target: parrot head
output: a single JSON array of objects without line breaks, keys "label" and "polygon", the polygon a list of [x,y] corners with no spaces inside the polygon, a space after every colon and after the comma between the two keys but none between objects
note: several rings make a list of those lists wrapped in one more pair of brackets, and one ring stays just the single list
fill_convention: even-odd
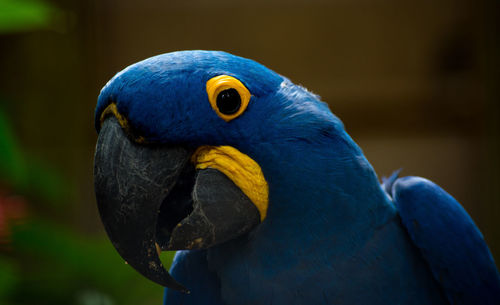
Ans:
[{"label": "parrot head", "polygon": [[[131,65],[113,77],[101,91],[95,113],[95,126],[99,134],[95,153],[94,174],[96,197],[101,218],[112,243],[126,262],[149,279],[166,287],[187,291],[183,286],[175,281],[163,267],[158,256],[159,250],[200,249],[211,248],[238,238],[268,223],[285,221],[283,215],[294,215],[291,221],[304,217],[300,214],[325,208],[318,204],[309,204],[329,191],[318,185],[340,185],[351,175],[359,175],[360,171],[348,170],[354,168],[371,169],[359,149],[344,131],[342,123],[317,96],[267,68],[253,61],[222,52],[208,51],[183,51],[159,55]],[[357,185],[343,185],[344,193],[348,187],[355,194]],[[369,174],[371,182],[376,182],[376,176]],[[325,179],[332,183],[318,183]],[[339,213],[339,224],[344,214]]]}]

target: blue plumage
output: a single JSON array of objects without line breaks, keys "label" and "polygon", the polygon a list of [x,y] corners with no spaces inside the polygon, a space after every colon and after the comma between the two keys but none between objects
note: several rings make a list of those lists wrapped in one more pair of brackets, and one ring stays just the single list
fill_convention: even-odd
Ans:
[{"label": "blue plumage", "polygon": [[221,290],[220,282],[215,272],[208,270],[206,250],[199,250],[197,251],[178,251],[175,256],[171,271],[178,281],[192,284],[190,287],[192,293],[188,294],[178,291],[170,289],[165,289],[165,302],[168,304],[193,304],[216,305],[223,304],[221,297]]},{"label": "blue plumage", "polygon": [[499,275],[497,271],[491,254],[483,239],[482,235],[470,217],[457,201],[438,186],[430,181],[419,177],[404,177],[395,181],[392,187],[392,195],[404,225],[407,229],[412,240],[428,263],[435,277],[441,285],[451,304],[498,304],[500,300],[500,286]]},{"label": "blue plumage", "polygon": [[[437,187],[430,184],[430,191],[419,193],[422,184],[412,178],[403,180],[392,177],[381,188],[373,169],[356,144],[344,130],[342,123],[318,97],[258,63],[222,52],[188,51],[160,55],[132,65],[114,77],[101,92],[96,111],[96,128],[102,111],[111,102],[116,103],[118,109],[148,142],[187,145],[193,147],[204,145],[230,145],[254,159],[261,167],[269,186],[269,206],[267,218],[247,235],[208,249],[177,254],[171,273],[192,291],[190,296],[167,290],[164,304],[448,304],[447,296],[453,304],[470,304],[490,297],[490,304],[499,303],[498,273],[480,233],[465,212],[452,198]],[[220,119],[210,107],[205,90],[207,80],[221,73],[237,77],[253,94],[246,112],[230,123]],[[427,214],[437,211],[443,214],[455,212],[443,223]],[[413,218],[425,228],[423,232],[415,229]],[[470,293],[457,296],[455,291],[470,289]]]}]

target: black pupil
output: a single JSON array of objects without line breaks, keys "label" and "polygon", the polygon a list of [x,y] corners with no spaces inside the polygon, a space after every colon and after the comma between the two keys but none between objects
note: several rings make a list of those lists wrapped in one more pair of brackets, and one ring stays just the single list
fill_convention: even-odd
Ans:
[{"label": "black pupil", "polygon": [[241,105],[241,99],[239,94],[237,90],[232,88],[221,91],[218,95],[216,101],[217,107],[222,114],[230,115],[236,113],[239,109]]}]

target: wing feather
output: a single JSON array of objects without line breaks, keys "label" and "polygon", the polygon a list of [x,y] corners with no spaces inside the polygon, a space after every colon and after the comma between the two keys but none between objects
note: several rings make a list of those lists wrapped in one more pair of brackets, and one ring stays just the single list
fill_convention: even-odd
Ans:
[{"label": "wing feather", "polygon": [[431,269],[434,276],[441,285],[451,304],[500,304],[500,282],[499,275],[492,256],[478,228],[462,206],[450,195],[437,185],[430,181],[419,177],[403,177],[394,181],[392,188],[392,198],[398,210],[403,224],[406,228],[413,242],[421,252]]}]

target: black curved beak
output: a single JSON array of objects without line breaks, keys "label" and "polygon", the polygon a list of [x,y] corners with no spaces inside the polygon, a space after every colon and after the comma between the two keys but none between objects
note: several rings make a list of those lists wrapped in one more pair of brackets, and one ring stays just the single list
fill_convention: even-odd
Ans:
[{"label": "black curved beak", "polygon": [[94,164],[94,179],[96,196],[101,219],[108,235],[114,246],[125,261],[144,276],[160,285],[185,292],[189,292],[186,288],[174,280],[164,268],[158,256],[158,250],[200,249],[209,247],[232,239],[248,231],[260,222],[259,212],[250,199],[229,179],[225,175],[214,169],[196,170],[190,160],[193,150],[177,146],[144,145],[136,143],[128,138],[115,117],[109,117],[102,123],[96,148]]}]

